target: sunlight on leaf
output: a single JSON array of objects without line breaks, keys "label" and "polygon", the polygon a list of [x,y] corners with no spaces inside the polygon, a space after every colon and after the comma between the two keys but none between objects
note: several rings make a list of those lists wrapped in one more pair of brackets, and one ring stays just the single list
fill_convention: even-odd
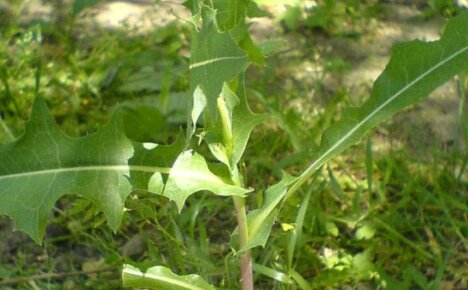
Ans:
[{"label": "sunlight on leaf", "polygon": [[88,198],[94,202],[98,208],[105,213],[111,228],[115,231],[119,225],[123,214],[124,202],[131,189],[130,183],[126,177],[129,173],[128,159],[133,155],[133,149],[131,144],[124,134],[122,118],[115,114],[110,123],[95,134],[80,138],[72,138],[67,136],[59,130],[45,103],[41,98],[37,98],[34,105],[31,118],[26,125],[25,133],[19,139],[12,143],[0,145],[0,212],[9,216],[15,221],[17,230],[22,230],[29,234],[36,242],[40,242],[44,234],[48,216],[50,211],[60,197],[67,194],[77,194]]},{"label": "sunlight on leaf", "polygon": [[465,30],[468,25],[468,11],[457,17],[450,19],[444,33],[439,41],[430,42],[414,41],[396,44],[393,48],[391,59],[384,71],[376,81],[372,90],[370,98],[359,108],[349,108],[344,111],[340,120],[325,131],[322,137],[321,146],[316,159],[301,175],[289,191],[291,193],[295,191],[315,172],[325,163],[339,154],[349,147],[359,142],[364,135],[372,128],[389,118],[406,107],[414,104],[430,94],[433,90],[458,74],[468,69],[468,34]]},{"label": "sunlight on leaf", "polygon": [[186,199],[193,193],[203,190],[208,190],[218,195],[227,196],[235,195],[239,196],[243,196],[247,193],[252,191],[251,189],[247,189],[230,184],[218,176],[211,172],[203,156],[190,150],[188,150],[179,155],[171,169],[167,183],[164,191],[164,195],[176,203],[179,211],[182,209]]},{"label": "sunlight on leaf", "polygon": [[208,8],[204,8],[204,12],[206,16],[203,21],[203,25],[200,31],[194,31],[193,35],[190,68],[190,90],[192,94],[199,85],[206,96],[208,105],[208,110],[212,119],[216,120],[216,101],[219,94],[221,93],[224,82],[228,82],[248,67],[248,58],[246,54],[236,43],[232,37],[228,32],[219,32],[217,27],[215,15],[216,11]]},{"label": "sunlight on leaf", "polygon": [[180,276],[175,274],[169,269],[161,266],[157,266],[150,268],[144,273],[137,268],[133,266],[125,264],[122,273],[123,287],[132,287],[156,289],[167,290],[214,290],[216,288],[206,282],[201,276],[192,274],[193,275],[188,275]]}]

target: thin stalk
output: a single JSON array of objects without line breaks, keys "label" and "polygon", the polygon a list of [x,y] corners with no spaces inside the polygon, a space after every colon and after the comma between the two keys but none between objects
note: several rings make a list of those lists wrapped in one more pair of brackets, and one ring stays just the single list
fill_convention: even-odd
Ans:
[{"label": "thin stalk", "polygon": [[6,124],[1,115],[0,113],[0,122],[1,126],[6,134],[9,140],[13,142],[16,138],[15,137]]},{"label": "thin stalk", "polygon": [[[459,135],[457,139],[459,148],[463,151],[463,142],[464,146],[468,146],[468,125],[466,121],[468,120],[468,116],[465,112],[466,103],[467,99],[467,86],[465,85],[468,78],[468,74],[460,74],[458,82],[460,101],[459,106],[458,117]],[[464,154],[461,166],[459,172],[457,176],[457,180],[460,181],[467,166],[468,162],[468,154]]]},{"label": "thin stalk", "polygon": [[[233,196],[234,203],[238,225],[239,239],[239,248],[243,248],[243,246],[247,243],[248,239],[248,230],[246,210],[245,199],[241,197],[237,196]],[[241,284],[242,290],[253,290],[254,288],[253,284],[252,263],[252,257],[251,250],[247,250],[241,254]]]},{"label": "thin stalk", "polygon": [[8,102],[9,100],[13,105],[15,109],[17,115],[21,114],[20,113],[20,109],[18,103],[17,103],[15,98],[12,95],[8,80],[8,73],[5,67],[0,67],[0,79],[3,84],[5,89],[5,94]]}]

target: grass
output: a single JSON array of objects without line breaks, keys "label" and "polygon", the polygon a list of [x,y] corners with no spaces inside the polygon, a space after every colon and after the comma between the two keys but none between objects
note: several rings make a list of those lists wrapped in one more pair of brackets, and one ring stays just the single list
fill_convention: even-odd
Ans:
[{"label": "grass", "polygon": [[[468,218],[467,153],[460,144],[467,143],[467,116],[461,105],[455,145],[450,148],[424,147],[397,146],[389,124],[371,135],[368,141],[351,149],[324,167],[301,193],[290,198],[282,206],[281,214],[264,249],[254,249],[254,272],[257,289],[461,289],[468,286],[467,250]],[[120,265],[125,261],[137,261],[141,267],[160,265],[168,266],[176,273],[201,273],[209,282],[228,289],[236,288],[239,275],[236,262],[229,245],[229,237],[236,224],[230,199],[215,198],[204,192],[191,196],[181,214],[162,197],[138,193],[131,196],[126,205],[128,210],[120,230],[114,235],[105,224],[105,220],[87,200],[71,197],[60,200],[55,209],[42,246],[36,245],[22,233],[11,233],[11,222],[5,217],[0,217],[0,232],[4,239],[0,244],[0,288],[17,289],[120,289]],[[188,90],[185,52],[188,46],[186,25],[171,25],[144,37],[133,36],[130,42],[125,32],[106,33],[79,43],[70,40],[67,30],[59,38],[42,26],[43,47],[33,40],[39,36],[38,26],[22,27],[13,22],[1,32],[0,62],[3,68],[0,89],[2,123],[17,137],[28,115],[34,94],[37,68],[42,63],[41,93],[45,96],[62,128],[72,135],[86,134],[98,128],[108,119],[108,113],[117,103],[159,97],[155,103],[166,112],[183,111],[173,100],[175,94]],[[262,204],[264,187],[280,178],[281,170],[297,172],[312,159],[321,132],[339,114],[342,107],[361,102],[339,79],[350,70],[349,61],[332,54],[318,44],[305,43],[298,52],[284,52],[271,59],[268,67],[251,70],[248,80],[254,109],[274,114],[274,121],[256,130],[248,148],[244,166],[245,182],[259,190],[248,200],[252,208]],[[327,68],[304,83],[291,76],[297,64],[303,63],[313,52]],[[322,81],[331,75],[338,80],[331,89]],[[466,80],[461,78],[461,101],[465,100]],[[32,275],[32,279],[1,285],[7,281]],[[0,142],[8,141],[8,133],[1,129]],[[171,122],[176,128],[181,120],[174,117]],[[299,37],[292,30],[283,37]]]}]

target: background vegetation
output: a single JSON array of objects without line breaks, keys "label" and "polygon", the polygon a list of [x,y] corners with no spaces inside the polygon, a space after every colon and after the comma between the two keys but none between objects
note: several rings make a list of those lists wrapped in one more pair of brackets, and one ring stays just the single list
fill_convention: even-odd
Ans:
[{"label": "background vegetation", "polygon": [[[423,120],[420,111],[431,107],[417,107],[379,129],[363,145],[357,146],[325,166],[305,193],[286,200],[266,248],[254,251],[256,283],[258,289],[297,289],[282,273],[292,267],[316,289],[462,289],[468,287],[468,203],[467,154],[468,128],[466,104],[467,78],[460,77],[452,87],[445,87],[438,93],[447,96],[442,102],[455,99],[456,109],[448,112],[453,121],[438,129],[429,127],[427,135],[418,131],[428,126],[423,121],[418,128],[406,120]],[[159,116],[151,126],[166,129],[151,138],[163,142],[174,140],[185,123],[190,29],[183,16],[175,13],[174,21],[161,25],[151,24],[149,30],[137,29],[128,24],[116,29],[109,29],[85,20],[104,7],[96,1],[76,1],[67,6],[51,0],[53,11],[46,17],[27,14],[28,2],[0,2],[0,109],[1,119],[0,142],[5,143],[20,135],[31,109],[39,67],[42,78],[40,90],[63,130],[71,135],[78,136],[89,134],[105,124],[112,108],[123,103],[128,109],[128,114],[140,110],[134,100],[144,100],[155,109],[145,113]],[[398,12],[410,7],[416,16],[406,19],[417,29],[429,23],[444,23],[444,18],[458,14],[461,8],[448,1],[417,1],[409,3],[386,3],[391,1],[324,1],[315,6],[311,1],[263,1],[272,21],[252,26],[254,36],[261,38],[268,36],[283,40],[264,66],[258,66],[248,72],[247,78],[252,108],[258,112],[267,111],[275,116],[275,121],[263,125],[255,131],[245,157],[246,183],[259,187],[279,179],[282,169],[293,166],[303,168],[311,158],[323,129],[336,120],[345,105],[361,103],[370,90],[363,79],[360,86],[350,86],[348,77],[367,59],[366,51],[356,54],[349,51],[379,37],[382,28],[399,18]],[[239,274],[228,244],[230,232],[235,226],[230,200],[199,193],[189,199],[186,209],[179,215],[173,204],[158,196],[144,196],[146,204],[129,198],[126,205],[128,209],[121,229],[115,234],[104,224],[105,220],[87,200],[69,197],[60,200],[55,209],[42,246],[35,245],[27,236],[19,232],[11,233],[12,224],[6,216],[0,218],[0,288],[13,289],[120,289],[120,268],[123,261],[138,261],[140,266],[165,265],[180,274],[198,272],[209,281],[227,288],[235,288]],[[252,203],[262,205],[262,195],[252,195]],[[157,12],[163,3],[154,3]],[[431,118],[445,118],[440,113]]]}]

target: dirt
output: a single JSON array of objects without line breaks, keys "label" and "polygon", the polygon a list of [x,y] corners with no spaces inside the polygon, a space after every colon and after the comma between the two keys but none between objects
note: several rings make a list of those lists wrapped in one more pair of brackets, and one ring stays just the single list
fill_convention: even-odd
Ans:
[{"label": "dirt", "polygon": [[[424,19],[422,10],[416,6],[389,4],[384,6],[385,13],[384,18],[377,21],[371,21],[369,29],[358,38],[336,37],[330,37],[326,35],[311,35],[289,34],[285,36],[293,49],[297,54],[292,53],[288,56],[304,60],[298,66],[290,71],[289,78],[307,88],[312,88],[315,81],[319,80],[325,88],[332,89],[344,86],[349,89],[350,95],[359,98],[367,98],[372,84],[382,72],[389,60],[392,48],[395,43],[413,40],[432,41],[439,40],[445,21],[441,18],[436,18],[429,20]],[[434,91],[426,100],[407,110],[398,114],[384,125],[381,129],[385,136],[376,140],[380,149],[388,149],[389,145],[406,147],[417,153],[423,146],[427,148],[441,147],[447,150],[456,146],[463,151],[465,147],[460,132],[461,128],[457,118],[460,104],[457,80],[452,80]],[[343,59],[352,66],[342,79],[337,78],[335,74],[321,75],[325,68],[326,62],[322,61],[320,54]],[[256,19],[252,28],[257,39],[263,40],[273,38],[281,29],[273,19]],[[304,91],[303,96],[315,95],[315,91],[311,89]],[[280,13],[283,9],[275,8],[268,11]],[[316,50],[311,50],[310,46],[316,46]],[[283,62],[288,63],[290,59]],[[462,109],[467,111],[468,107]]]},{"label": "dirt", "polygon": [[[407,5],[410,1],[405,1],[406,5],[399,4],[385,4],[383,19],[371,21],[368,30],[358,38],[334,37],[296,33],[288,33],[281,37],[286,38],[293,52],[282,55],[285,65],[293,58],[299,59],[300,63],[296,67],[288,69],[285,83],[298,84],[307,89],[301,95],[310,96],[317,93],[310,89],[314,82],[320,81],[325,88],[332,91],[336,88],[347,87],[351,95],[363,99],[369,95],[371,86],[383,70],[388,62],[393,44],[414,39],[433,41],[439,39],[445,21],[441,18],[424,19],[422,10],[416,5]],[[460,103],[457,82],[451,81],[432,93],[429,98],[404,112],[400,113],[379,129],[385,135],[378,140],[379,149],[384,150],[388,145],[406,147],[416,152],[422,147],[451,149],[455,146],[463,151],[466,146],[461,137],[461,125],[457,118]],[[174,21],[190,21],[190,12],[182,4],[184,0],[154,2],[143,0],[137,1],[109,1],[85,10],[79,16],[78,26],[82,28],[80,33],[93,33],[104,30],[125,30],[132,34],[143,34]],[[273,17],[253,19],[251,27],[253,38],[259,41],[279,38],[283,29],[278,19],[286,8],[284,4],[270,4],[264,7]],[[54,7],[50,4],[42,4],[37,0],[32,0],[23,6],[22,18],[24,23],[33,19],[50,19]],[[352,66],[341,79],[332,74],[322,76],[325,64],[317,53],[342,59]],[[310,110],[310,106],[303,103],[297,105],[303,110]],[[311,50],[314,45],[317,49]],[[468,107],[462,109],[467,111]]]}]

